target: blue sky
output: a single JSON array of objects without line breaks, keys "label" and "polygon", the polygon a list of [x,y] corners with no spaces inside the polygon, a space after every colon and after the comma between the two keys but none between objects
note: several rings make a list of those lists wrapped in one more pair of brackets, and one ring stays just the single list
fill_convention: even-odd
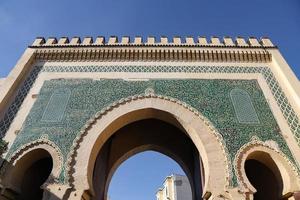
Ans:
[{"label": "blue sky", "polygon": [[166,176],[173,174],[185,174],[180,167],[175,161],[168,157],[164,155],[157,152],[151,151],[147,151],[138,154],[130,158],[123,163],[118,169],[114,175],[111,181],[108,193],[109,193],[110,200],[156,200],[155,194],[159,187],[161,187]]},{"label": "blue sky", "polygon": [[[133,37],[137,35],[144,36],[152,35],[158,37],[162,35],[170,37],[177,36],[221,36],[242,36],[246,37],[253,36],[259,37],[266,36],[270,37],[274,43],[278,45],[285,58],[299,78],[300,76],[300,0],[250,0],[246,1],[238,0],[141,0],[74,0],[70,1],[54,0],[49,1],[33,0],[1,0],[0,5],[0,77],[6,76],[14,65],[25,49],[38,36],[48,37],[53,36],[57,37],[66,36],[94,36],[102,35],[107,37],[111,35],[121,36],[125,35]],[[152,152],[147,152],[131,158],[122,165],[113,178],[110,193],[113,200],[154,200],[154,194],[158,186],[162,183],[163,177],[173,172],[180,172],[178,165],[168,158]],[[142,177],[143,183],[137,182],[137,176]],[[129,196],[132,189],[136,192],[134,196]]]},{"label": "blue sky", "polygon": [[69,1],[53,0],[49,1],[33,0],[22,1],[18,0],[1,0],[0,6],[0,77],[6,76],[14,65],[26,47],[33,41],[36,36],[42,36],[46,37],[53,36],[95,36],[102,35],[106,37],[112,35],[120,36],[125,35],[132,36],[139,35],[143,36],[152,35],[157,36],[164,35],[170,37],[177,35],[183,36],[228,36],[258,36],[269,36],[280,48],[285,57],[296,73],[300,78],[300,58],[299,54],[300,50],[300,0],[250,0],[246,1],[236,0],[147,0],[75,0]]}]

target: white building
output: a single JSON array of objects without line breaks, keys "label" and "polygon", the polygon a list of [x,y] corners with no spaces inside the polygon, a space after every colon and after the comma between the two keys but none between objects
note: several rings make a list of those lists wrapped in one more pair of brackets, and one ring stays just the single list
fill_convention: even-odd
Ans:
[{"label": "white building", "polygon": [[166,178],[163,184],[163,187],[158,190],[156,194],[157,200],[192,200],[192,194],[191,187],[189,181],[187,177],[182,175],[177,175],[173,174],[170,176],[166,177]]}]

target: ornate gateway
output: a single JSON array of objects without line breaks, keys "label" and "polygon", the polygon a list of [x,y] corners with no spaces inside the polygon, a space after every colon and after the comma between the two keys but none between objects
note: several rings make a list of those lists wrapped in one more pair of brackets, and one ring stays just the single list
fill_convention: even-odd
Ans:
[{"label": "ornate gateway", "polygon": [[242,38],[238,38],[234,41],[227,37],[221,41],[215,36],[209,42],[203,37],[199,37],[197,42],[189,37],[183,42],[176,36],[171,43],[163,36],[158,43],[154,37],[148,37],[146,42],[137,36],[132,43],[129,37],[123,37],[119,43],[117,37],[110,37],[107,43],[103,37],[81,39],[76,37],[71,39],[37,38],[32,45],[28,47],[10,74],[0,82],[0,132],[3,155],[0,178],[1,194],[0,199],[37,199],[106,200],[108,186],[114,172],[123,161],[140,152],[148,150],[154,150],[169,156],[179,163],[187,175],[191,185],[194,200],[207,199],[230,199],[234,200],[263,199],[299,199],[300,183],[300,83],[278,50],[269,39],[263,38],[259,41],[253,37],[246,41]]}]

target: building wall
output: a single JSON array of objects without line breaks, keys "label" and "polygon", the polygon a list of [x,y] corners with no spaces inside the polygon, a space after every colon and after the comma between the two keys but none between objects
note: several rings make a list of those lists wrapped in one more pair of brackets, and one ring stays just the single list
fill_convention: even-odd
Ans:
[{"label": "building wall", "polygon": [[182,175],[174,175],[173,173],[173,175],[166,177],[166,178],[161,189],[160,187],[158,191],[156,194],[157,200],[192,200],[192,194],[191,187],[189,181],[187,177]]},{"label": "building wall", "polygon": [[[266,151],[278,165],[285,182],[284,193],[299,190],[300,136],[300,111],[299,82],[276,47],[267,38],[259,42],[251,37],[248,42],[239,37],[234,43],[230,38],[225,38],[223,43],[217,38],[212,38],[210,43],[203,37],[196,44],[192,38],[187,38],[186,43],[182,43],[178,37],[171,43],[164,37],[159,44],[151,36],[145,44],[137,37],[132,45],[126,37],[120,43],[113,37],[106,43],[100,37],[93,43],[91,38],[85,38],[82,42],[77,38],[73,38],[69,43],[65,37],[58,41],[52,38],[46,41],[38,39],[26,51],[10,74],[0,86],[0,132],[4,140],[8,141],[8,151],[4,156],[9,163],[16,164],[26,152],[41,145],[48,145],[58,167],[53,171],[55,184],[49,183],[48,192],[62,195],[72,185],[76,185],[77,192],[72,190],[70,195],[87,197],[93,192],[85,192],[91,189],[86,187],[89,177],[86,162],[79,163],[74,160],[92,157],[98,152],[87,146],[83,149],[81,142],[93,145],[99,142],[90,138],[98,133],[89,133],[91,123],[105,123],[101,118],[123,106],[129,105],[128,110],[141,106],[138,102],[147,107],[165,109],[172,105],[169,112],[175,115],[178,109],[185,109],[182,123],[203,157],[205,175],[204,194],[212,197],[225,196],[231,199],[241,199],[255,192],[245,175],[243,164],[252,151]],[[204,123],[203,127],[199,127],[196,119]],[[244,188],[241,194],[237,188]],[[223,163],[218,168],[217,162]],[[4,176],[2,183],[6,184]]]},{"label": "building wall", "polygon": [[186,176],[174,175],[173,178],[174,186],[175,200],[192,200],[192,193],[190,184],[187,177]]}]

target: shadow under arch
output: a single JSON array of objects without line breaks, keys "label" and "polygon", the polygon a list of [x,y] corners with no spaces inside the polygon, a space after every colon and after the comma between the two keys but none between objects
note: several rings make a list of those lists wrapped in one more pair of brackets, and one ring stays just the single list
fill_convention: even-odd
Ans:
[{"label": "shadow under arch", "polygon": [[[24,180],[27,179],[31,183],[25,185],[26,187],[32,185],[32,183],[36,178],[36,184],[35,189],[40,191],[40,197],[48,193],[46,187],[58,178],[60,174],[62,169],[63,159],[60,151],[58,147],[52,142],[44,138],[39,139],[34,141],[21,147],[10,156],[8,157],[8,161],[4,167],[4,175],[2,181],[2,183],[5,189],[17,197],[21,195],[21,197],[25,190],[27,192],[28,188],[22,190]],[[41,198],[36,196],[37,197],[27,197],[31,199]],[[36,193],[39,191],[33,192],[28,193]]]},{"label": "shadow under arch", "polygon": [[53,171],[53,160],[51,154],[47,150],[40,148],[36,148],[22,156],[22,157],[18,159],[14,165],[8,171],[7,177],[5,179],[6,187],[12,190],[17,199],[24,199],[41,200],[43,197],[44,189],[43,185],[47,182],[47,180],[52,178],[51,172]]},{"label": "shadow under arch", "polygon": [[203,190],[211,192],[214,196],[224,192],[224,188],[229,185],[230,174],[229,170],[230,162],[227,156],[225,147],[221,136],[217,132],[209,121],[194,109],[190,107],[186,104],[175,99],[169,98],[163,98],[156,96],[145,96],[133,98],[121,103],[115,103],[111,106],[100,112],[93,119],[89,120],[88,124],[84,127],[74,143],[74,150],[70,153],[68,161],[69,165],[67,169],[70,185],[78,191],[92,190],[93,186],[93,171],[98,153],[105,143],[116,131],[129,124],[140,120],[153,118],[158,119],[178,127],[186,133],[193,143],[200,154],[203,161],[203,166],[205,173]]},{"label": "shadow under arch", "polygon": [[161,153],[171,158],[179,164],[188,176],[191,186],[194,199],[200,199],[202,195],[202,182],[204,175],[201,159],[197,150],[193,143],[187,135],[176,127],[168,123],[155,119],[146,119],[144,120],[136,121],[122,128],[115,133],[111,137],[103,146],[98,154],[96,163],[94,168],[93,181],[94,190],[92,193],[97,197],[94,199],[107,199],[107,192],[110,181],[117,168],[126,160],[136,154],[144,151],[151,150]]},{"label": "shadow under arch", "polygon": [[[248,198],[261,199],[269,198],[276,199],[281,199],[285,194],[292,193],[299,190],[300,186],[300,178],[296,168],[282,152],[277,149],[275,149],[276,145],[274,142],[263,142],[258,140],[254,140],[247,144],[242,147],[235,160],[235,165],[238,181],[241,186],[248,197]],[[255,172],[261,171],[265,173],[259,175]],[[267,191],[271,188],[273,188],[272,191]],[[265,180],[258,180],[262,178]],[[268,189],[268,184],[270,186]]]}]

